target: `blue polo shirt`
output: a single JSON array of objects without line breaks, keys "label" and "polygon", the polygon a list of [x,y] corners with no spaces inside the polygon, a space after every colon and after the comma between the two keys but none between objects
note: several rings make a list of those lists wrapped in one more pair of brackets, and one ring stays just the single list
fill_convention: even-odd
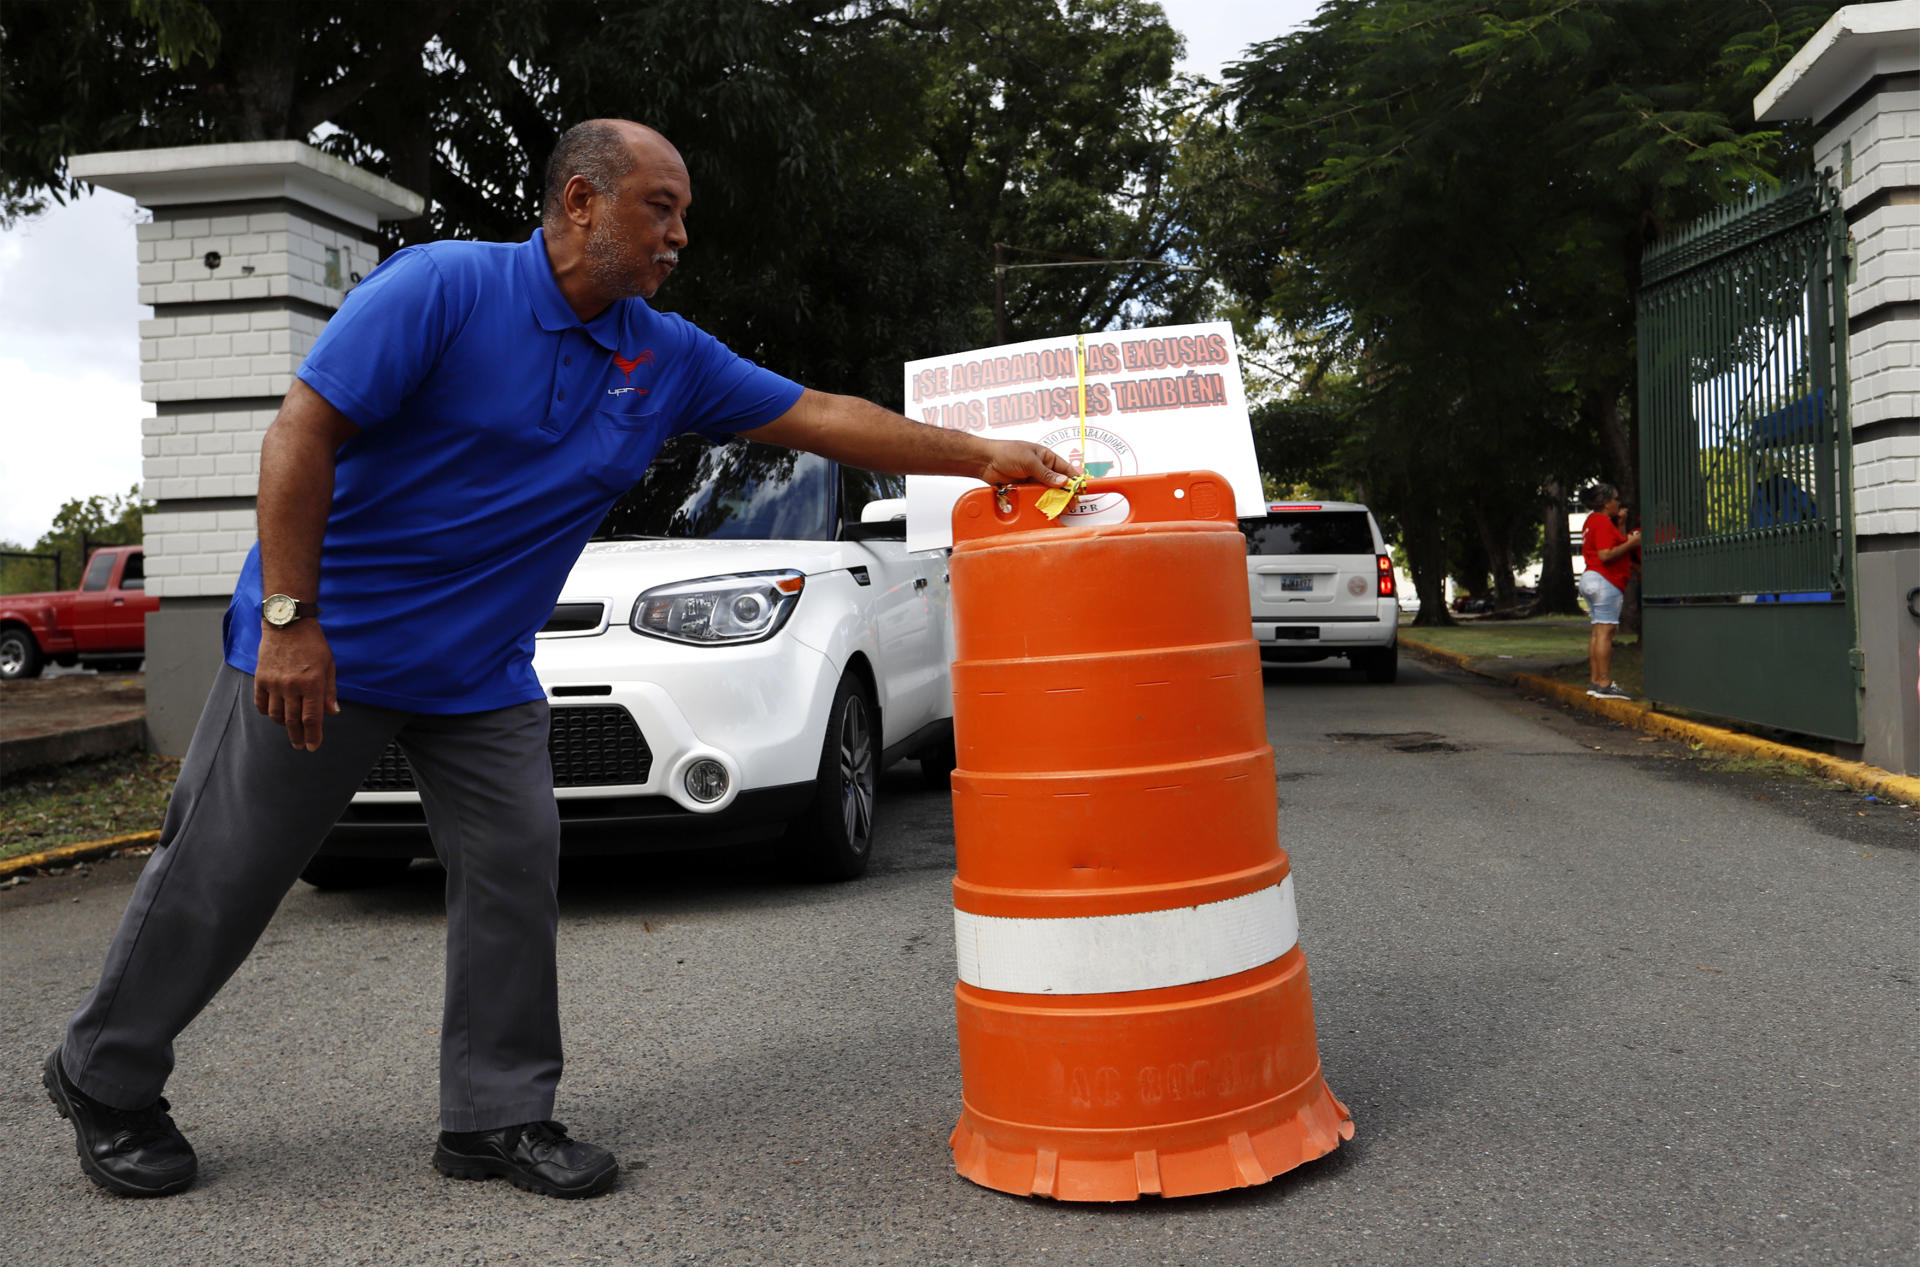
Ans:
[{"label": "blue polo shirt", "polygon": [[[797,401],[801,386],[743,359],[683,319],[626,299],[585,324],[567,306],[550,271],[540,230],[522,245],[443,241],[400,250],[356,287],[323,331],[297,375],[363,430],[340,449],[322,554],[318,601],[335,660],[340,698],[424,713],[477,712],[543,698],[532,668],[534,640],[585,543],[613,502],[636,483],[665,440],[691,430],[714,440],[773,421]],[[249,674],[257,667],[261,573],[257,544],[244,565],[225,622],[225,660]]]}]

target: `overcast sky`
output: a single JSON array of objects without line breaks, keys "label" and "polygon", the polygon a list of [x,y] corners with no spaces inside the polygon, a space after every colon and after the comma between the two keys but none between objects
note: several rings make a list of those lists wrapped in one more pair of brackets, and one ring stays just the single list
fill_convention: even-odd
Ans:
[{"label": "overcast sky", "polygon": [[[24,544],[37,540],[60,505],[71,498],[123,493],[141,478],[140,423],[153,409],[140,399],[138,322],[152,311],[136,302],[135,223],[146,216],[124,195],[101,191],[0,235],[0,538]],[[1186,36],[1188,49],[1181,69],[1215,77],[1248,46],[1288,31],[1312,15],[1320,0],[1161,0],[1174,26]]]}]

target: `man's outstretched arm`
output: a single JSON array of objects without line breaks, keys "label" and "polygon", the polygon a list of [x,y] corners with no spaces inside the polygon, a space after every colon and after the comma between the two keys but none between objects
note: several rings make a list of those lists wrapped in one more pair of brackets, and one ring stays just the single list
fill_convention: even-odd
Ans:
[{"label": "man's outstretched arm", "polygon": [[812,452],[849,465],[885,473],[971,476],[995,485],[1027,480],[1058,486],[1080,473],[1071,463],[1044,446],[1024,441],[994,440],[912,421],[861,398],[805,390],[795,404],[778,419],[742,433],[750,439]]},{"label": "man's outstretched arm", "polygon": [[[334,488],[336,451],[361,429],[303,381],[296,379],[262,441],[257,507],[263,595],[279,593],[310,602],[318,599],[321,548]],[[255,682],[255,708],[286,727],[293,746],[313,751],[321,745],[323,716],[338,712],[333,655],[318,619],[302,619],[283,629],[262,628]]]}]

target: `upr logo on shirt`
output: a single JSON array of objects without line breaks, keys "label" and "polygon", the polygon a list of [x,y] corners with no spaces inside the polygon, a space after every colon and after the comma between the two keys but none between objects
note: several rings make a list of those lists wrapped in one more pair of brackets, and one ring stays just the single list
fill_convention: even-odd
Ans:
[{"label": "upr logo on shirt", "polygon": [[608,389],[606,394],[618,396],[631,393],[648,394],[646,388],[636,388],[630,385],[632,372],[642,364],[651,365],[655,359],[651,349],[643,349],[634,357],[628,358],[615,353],[612,357],[613,364],[622,371],[624,381],[627,385]]}]

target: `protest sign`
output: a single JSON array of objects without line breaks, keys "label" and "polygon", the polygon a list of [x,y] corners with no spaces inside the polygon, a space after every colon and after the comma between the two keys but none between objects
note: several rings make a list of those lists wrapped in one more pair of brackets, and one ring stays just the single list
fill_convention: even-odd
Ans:
[{"label": "protest sign", "polygon": [[[1085,412],[1083,433],[1076,337],[1065,336],[912,361],[905,364],[906,414],[916,420],[992,437],[1035,441],[1079,463],[1093,478],[1194,469],[1213,470],[1227,479],[1242,514],[1265,504],[1231,325],[1220,323],[1101,332],[1084,336]],[[925,549],[951,545],[951,506],[977,479],[913,475],[907,479],[909,548]],[[1125,515],[1118,495],[1098,493],[1078,499],[1062,516],[1064,523],[1107,523]]]}]

